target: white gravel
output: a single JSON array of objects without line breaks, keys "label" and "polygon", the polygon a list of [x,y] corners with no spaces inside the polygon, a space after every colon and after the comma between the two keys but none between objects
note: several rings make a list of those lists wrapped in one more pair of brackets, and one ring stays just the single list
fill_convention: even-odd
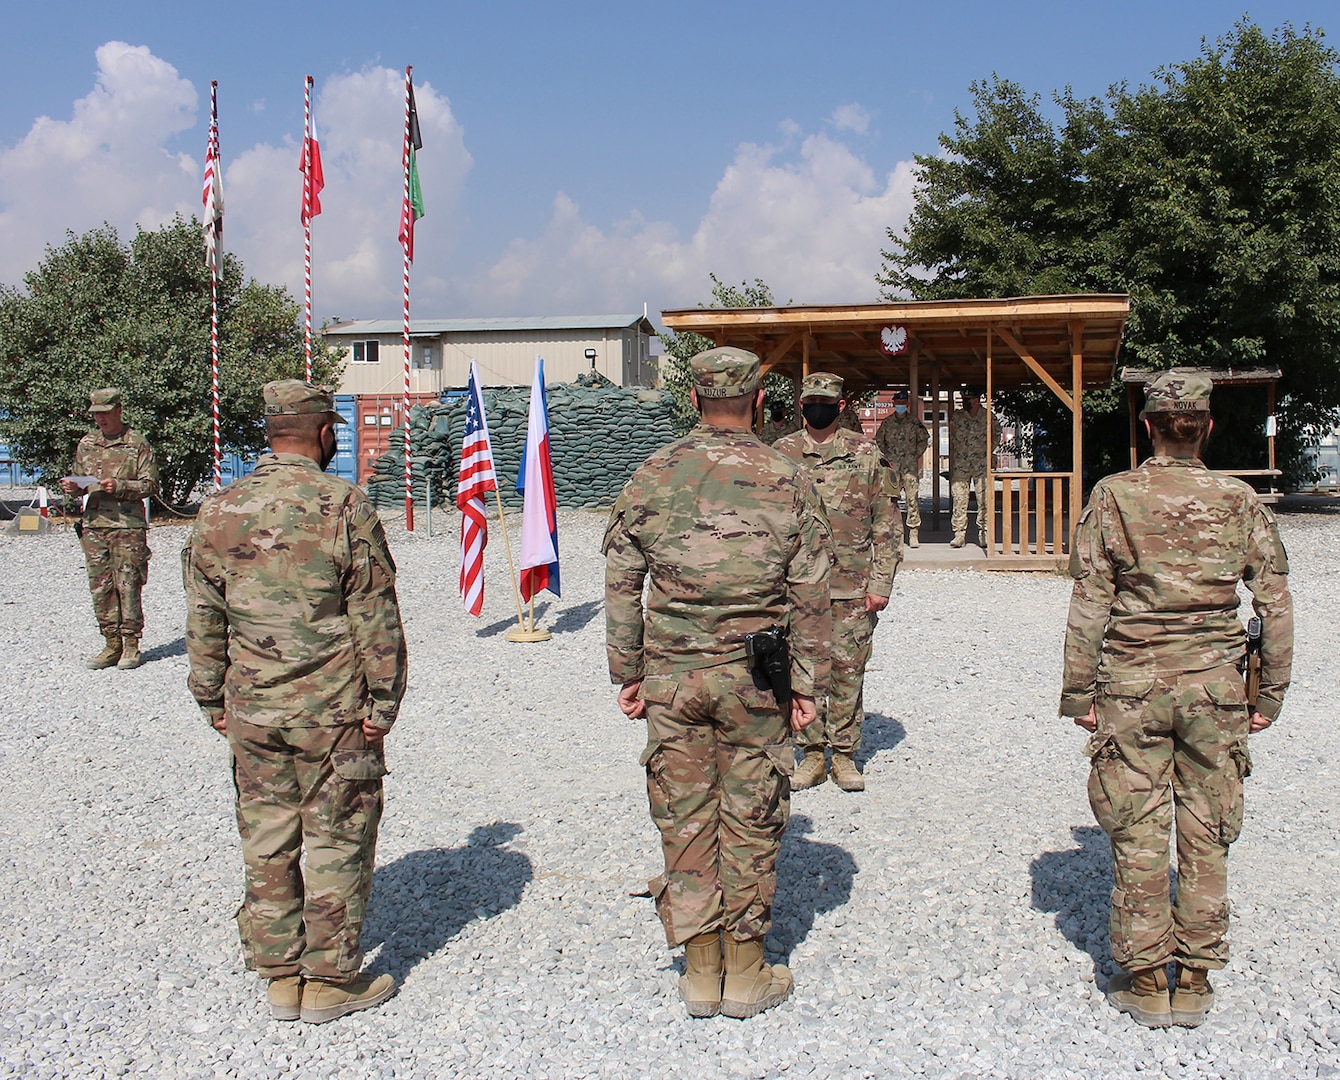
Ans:
[{"label": "white gravel", "polygon": [[98,644],[75,537],[0,537],[0,831],[0,1077],[672,1077],[1340,1077],[1340,809],[1340,741],[1335,722],[1340,517],[1333,503],[1282,516],[1298,613],[1296,678],[1280,724],[1254,740],[1246,828],[1233,853],[1233,961],[1216,979],[1217,1007],[1203,1028],[1146,1031],[1105,1005],[1097,988],[1114,969],[1106,945],[1108,854],[1084,798],[1083,734],[1054,715],[1068,583],[1057,576],[911,570],[898,578],[867,682],[866,793],[848,796],[829,784],[794,796],[770,951],[792,964],[798,988],[791,1002],[750,1021],[687,1019],[673,987],[678,964],[642,891],[660,863],[637,760],[645,734],[617,712],[604,667],[599,513],[561,514],[564,599],[539,605],[554,640],[523,646],[502,637],[515,613],[495,525],[483,619],[464,616],[456,592],[458,519],[438,514],[434,539],[391,526],[410,645],[410,692],[388,748],[392,771],[367,936],[372,970],[393,972],[404,987],[387,1006],[319,1027],[269,1021],[257,982],[242,969],[232,916],[242,887],[225,744],[200,721],[186,690],[178,527],[154,528],[144,669],[85,672],[81,662]]}]

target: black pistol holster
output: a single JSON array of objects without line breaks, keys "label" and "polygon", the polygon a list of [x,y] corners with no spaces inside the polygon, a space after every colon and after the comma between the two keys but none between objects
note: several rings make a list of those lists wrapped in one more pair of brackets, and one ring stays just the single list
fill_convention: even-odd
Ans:
[{"label": "black pistol holster", "polygon": [[771,690],[779,708],[785,711],[790,707],[791,698],[790,663],[789,649],[786,637],[787,633],[783,627],[775,625],[766,630],[745,635],[746,657],[754,684],[759,690]]}]

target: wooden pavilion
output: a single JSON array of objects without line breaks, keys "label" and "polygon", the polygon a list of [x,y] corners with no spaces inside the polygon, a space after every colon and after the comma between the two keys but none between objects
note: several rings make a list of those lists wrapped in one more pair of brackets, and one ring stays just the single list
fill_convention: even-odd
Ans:
[{"label": "wooden pavilion", "polygon": [[[841,374],[852,392],[907,386],[916,399],[932,401],[932,445],[938,456],[941,403],[952,408],[955,392],[966,383],[983,386],[987,404],[995,391],[1046,387],[1069,409],[1072,419],[1072,468],[1066,471],[997,471],[992,453],[987,460],[987,537],[984,564],[991,569],[1050,569],[1068,555],[1071,531],[1082,507],[1082,431],[1084,390],[1109,386],[1131,304],[1127,294],[1089,294],[1014,298],[736,309],[698,308],[662,311],[663,323],[672,331],[698,333],[716,344],[746,348],[762,357],[763,372],[778,372],[799,379],[813,370]],[[940,472],[932,469],[933,514],[940,514]],[[988,447],[997,443],[993,416],[988,422]]]}]

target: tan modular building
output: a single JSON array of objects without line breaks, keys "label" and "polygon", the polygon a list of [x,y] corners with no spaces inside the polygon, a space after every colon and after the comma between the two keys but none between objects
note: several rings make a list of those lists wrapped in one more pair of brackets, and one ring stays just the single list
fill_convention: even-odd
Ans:
[{"label": "tan modular building", "polygon": [[[532,382],[536,355],[544,357],[547,383],[567,382],[594,370],[619,385],[653,385],[656,378],[649,347],[656,330],[645,314],[620,314],[601,316],[577,316],[410,320],[410,394],[428,395],[467,384],[470,359],[476,360],[484,385],[528,385]],[[403,323],[395,320],[359,320],[329,324],[323,332],[326,343],[344,351],[346,363],[339,393],[347,395],[402,395],[404,384]]]}]

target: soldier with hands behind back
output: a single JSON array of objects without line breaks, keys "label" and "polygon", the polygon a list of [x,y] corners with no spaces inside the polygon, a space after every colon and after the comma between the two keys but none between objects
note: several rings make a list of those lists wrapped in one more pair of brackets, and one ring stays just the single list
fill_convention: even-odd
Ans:
[{"label": "soldier with hands behind back", "polygon": [[[158,468],[147,440],[123,422],[121,391],[105,387],[91,392],[89,410],[98,428],[81,439],[74,458],[72,476],[93,478],[78,528],[88,574],[95,615],[105,642],[103,650],[88,660],[87,666],[94,670],[116,666],[126,670],[141,666],[140,640],[144,625],[142,597],[150,556],[143,500],[159,494]],[[62,480],[64,493],[76,496],[85,490],[73,478]]]},{"label": "soldier with hands behind back", "polygon": [[[1209,406],[1212,382],[1198,372],[1171,370],[1149,382],[1142,416],[1155,452],[1137,469],[1109,476],[1096,485],[1076,529],[1070,564],[1074,585],[1068,621],[1060,712],[1092,734],[1086,749],[1092,765],[1087,789],[1095,817],[1111,840],[1115,881],[1110,924],[1112,957],[1124,970],[1109,983],[1107,1000],[1145,1026],[1198,1026],[1214,1000],[1207,973],[1224,966],[1228,956],[1227,856],[1243,819],[1243,781],[1251,769],[1247,734],[1263,730],[1278,716],[1291,675],[1293,620],[1286,555],[1273,516],[1247,484],[1206,470],[1198,455],[1213,426]],[[1249,704],[1240,670],[1247,649],[1236,590],[1240,580],[1249,588],[1261,627],[1259,698]],[[1169,851],[1175,822],[1177,875],[1175,903],[1169,899]]]},{"label": "soldier with hands behind back", "polygon": [[951,496],[951,524],[953,535],[949,546],[962,549],[966,543],[969,495],[970,489],[975,489],[977,501],[977,544],[986,547],[986,516],[990,502],[985,491],[986,483],[988,414],[981,404],[982,390],[976,386],[965,386],[960,394],[964,408],[951,412],[949,420],[949,465]]},{"label": "soldier with hands behind back", "polygon": [[900,489],[906,500],[907,510],[905,519],[908,547],[919,548],[919,529],[921,521],[919,505],[919,490],[922,458],[930,443],[930,434],[920,416],[913,412],[911,397],[907,389],[898,389],[894,395],[894,411],[882,421],[876,433],[875,440],[892,474],[895,497]]},{"label": "soldier with hands behind back", "polygon": [[879,612],[887,606],[893,579],[902,556],[902,527],[892,477],[872,439],[839,426],[839,413],[846,405],[841,377],[820,371],[802,379],[800,402],[805,424],[801,431],[778,440],[773,448],[799,464],[819,492],[829,524],[833,548],[830,592],[832,603],[832,663],[828,698],[819,708],[819,720],[796,736],[805,754],[792,782],[796,790],[813,787],[826,779],[825,747],[831,750],[833,780],[843,791],[863,791],[866,784],[853,759],[860,746],[863,718],[863,683]]},{"label": "soldier with hands behind back", "polygon": [[[693,432],[652,454],[628,481],[612,510],[605,538],[607,653],[620,709],[629,717],[646,717],[648,740],[642,756],[652,817],[661,833],[665,872],[650,884],[669,945],[686,945],[686,973],[678,986],[691,1016],[750,1017],[785,1000],[793,985],[787,968],[763,963],[776,885],[776,861],[789,814],[789,778],[796,764],[790,733],[815,721],[815,697],[824,694],[830,629],[826,524],[816,491],[796,465],[760,442],[750,430],[763,398],[756,355],[727,346],[694,356],[692,398],[703,419]],[[748,658],[777,660],[775,626],[786,634],[792,697],[786,706]]]},{"label": "soldier with hands behind back", "polygon": [[338,416],[330,390],[289,379],[263,387],[270,450],[253,472],[205,500],[183,555],[191,690],[208,721],[230,741],[247,891],[237,916],[245,963],[268,982],[268,1004],[274,1018],[319,1023],[381,1003],[396,990],[391,975],[361,976],[361,932],[372,884],[377,833],[382,810],[383,740],[396,718],[406,683],[406,650],[395,590],[395,569],[380,522],[361,489],[323,471],[334,457]]}]

